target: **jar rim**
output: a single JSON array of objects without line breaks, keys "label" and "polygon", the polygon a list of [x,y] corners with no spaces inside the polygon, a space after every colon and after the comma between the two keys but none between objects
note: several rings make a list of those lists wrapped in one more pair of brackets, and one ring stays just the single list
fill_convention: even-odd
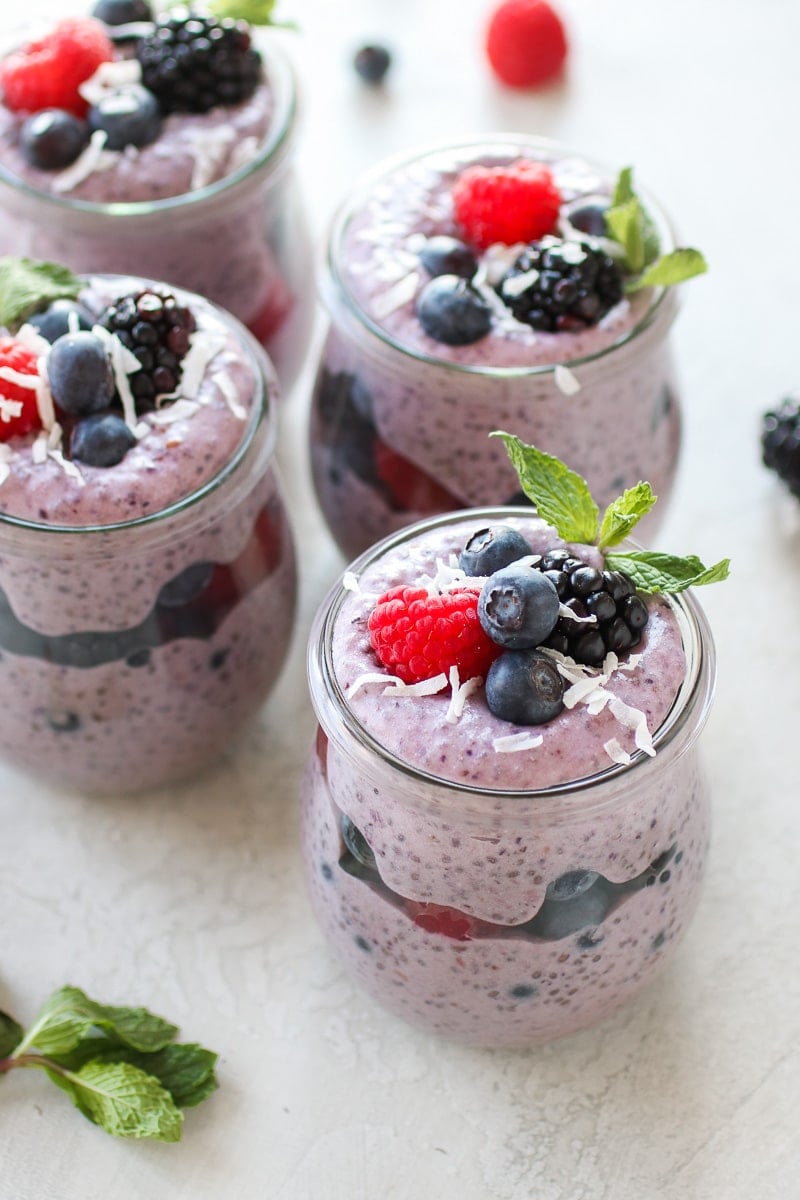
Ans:
[{"label": "jar rim", "polygon": [[35,187],[10,171],[0,161],[0,190],[4,187],[30,201],[63,212],[98,217],[145,219],[165,213],[192,208],[223,194],[258,175],[270,165],[277,165],[284,157],[297,113],[297,89],[293,70],[285,53],[276,46],[271,46],[266,67],[267,78],[273,85],[273,94],[276,98],[276,109],[265,139],[256,156],[235,171],[204,187],[188,192],[153,200],[101,202],[61,196]]},{"label": "jar rim", "polygon": [[[256,390],[246,428],[233,453],[215,474],[199,487],[160,509],[125,521],[87,525],[69,525],[35,521],[0,512],[0,528],[4,535],[35,533],[39,537],[63,538],[67,536],[86,538],[157,526],[196,506],[223,486],[235,473],[247,455],[260,429],[266,427],[266,436],[262,451],[265,461],[272,461],[277,443],[277,418],[270,400],[270,385],[277,391],[277,378],[271,362],[263,348],[250,333],[232,314],[205,298],[169,285],[171,291],[181,298],[199,299],[228,330],[236,336],[242,355],[251,371]],[[110,274],[81,275],[89,285],[96,280],[104,282],[134,280],[136,284],[154,282],[130,276]]]},{"label": "jar rim", "polygon": [[[664,596],[678,619],[687,663],[686,672],[668,714],[653,735],[654,759],[637,749],[626,764],[610,763],[608,767],[591,775],[546,787],[520,790],[470,784],[437,776],[404,760],[382,745],[362,724],[351,709],[338,682],[332,655],[334,626],[348,592],[344,582],[347,575],[356,575],[410,538],[438,528],[474,519],[479,524],[512,517],[532,519],[536,511],[519,505],[505,507],[465,509],[420,521],[381,540],[355,560],[329,591],[317,613],[309,641],[307,665],[312,704],[325,733],[347,753],[340,738],[343,731],[386,766],[402,775],[408,786],[420,785],[442,794],[514,803],[524,800],[536,802],[537,815],[547,815],[547,801],[553,801],[553,810],[562,813],[571,807],[605,807],[627,789],[631,772],[657,769],[666,756],[658,754],[674,744],[681,732],[689,735],[680,749],[681,755],[695,742],[707,719],[715,683],[716,659],[713,635],[702,607],[690,592]],[[634,539],[626,539],[622,546],[639,549]],[[322,712],[321,698],[327,702],[328,712]]]},{"label": "jar rim", "polygon": [[[411,152],[407,151],[389,157],[359,177],[350,193],[334,215],[329,230],[325,260],[329,276],[351,315],[361,324],[366,332],[395,351],[419,363],[436,366],[460,374],[509,379],[551,375],[563,362],[529,365],[511,365],[465,364],[412,348],[389,332],[376,320],[370,316],[352,294],[340,269],[341,251],[350,221],[356,216],[372,188],[395,171],[419,161],[445,154],[453,156],[470,150],[475,158],[482,150],[487,155],[512,157],[526,151],[548,161],[564,156],[578,160],[612,178],[615,170],[598,160],[578,152],[556,139],[513,132],[490,132],[452,141],[432,142]],[[665,305],[670,289],[656,286],[646,310],[635,324],[614,341],[591,354],[569,359],[566,363],[571,369],[597,362],[635,340],[652,326]],[[639,193],[646,202],[647,212],[655,221],[662,245],[668,250],[674,248],[675,236],[671,223],[661,206],[646,189],[638,188]]]}]

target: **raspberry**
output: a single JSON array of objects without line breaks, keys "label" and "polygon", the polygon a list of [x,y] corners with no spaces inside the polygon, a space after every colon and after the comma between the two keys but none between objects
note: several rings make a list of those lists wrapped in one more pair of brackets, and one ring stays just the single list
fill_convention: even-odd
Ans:
[{"label": "raspberry", "polygon": [[371,645],[381,663],[407,684],[431,678],[442,672],[448,674],[452,665],[458,668],[461,681],[478,676],[485,677],[489,667],[501,650],[482,629],[477,614],[478,592],[466,589],[432,596],[423,588],[400,586],[390,590],[379,599],[368,620]]},{"label": "raspberry", "polygon": [[495,11],[489,22],[486,38],[486,51],[491,67],[502,82],[512,87],[521,88],[536,87],[551,81],[560,73],[567,54],[567,40],[561,19],[545,0],[504,0]]},{"label": "raspberry", "polygon": [[[35,390],[0,378],[0,441],[6,442],[13,437],[23,435],[40,426],[40,421]],[[0,366],[9,368],[21,374],[38,377],[37,356],[25,346],[11,338],[0,338]],[[16,404],[21,404],[21,410],[16,414]]]},{"label": "raspberry", "polygon": [[401,511],[416,512],[424,515],[444,512],[461,506],[461,502],[445,489],[434,479],[382,441],[376,437],[374,445],[375,464],[378,477],[389,490],[394,506]]},{"label": "raspberry", "polygon": [[114,57],[113,47],[101,22],[91,18],[71,18],[60,21],[50,34],[7,56],[0,64],[0,78],[5,106],[15,111],[33,112],[50,108],[62,109],[80,117],[86,114],[88,105],[78,92],[79,85],[92,76],[100,65]]},{"label": "raspberry", "polygon": [[461,173],[453,188],[453,199],[456,219],[473,245],[484,250],[493,243],[511,244],[538,240],[555,230],[561,204],[561,196],[549,169],[543,164],[520,160],[510,166],[502,167],[473,166]]},{"label": "raspberry", "polygon": [[439,934],[460,941],[470,941],[477,931],[478,923],[475,919],[455,909],[431,903],[406,900],[404,906],[406,911],[416,925],[427,932]]}]

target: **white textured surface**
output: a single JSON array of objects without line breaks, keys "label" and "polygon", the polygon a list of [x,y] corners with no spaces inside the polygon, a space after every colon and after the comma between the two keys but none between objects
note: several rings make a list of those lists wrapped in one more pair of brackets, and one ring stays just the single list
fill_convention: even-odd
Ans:
[{"label": "white textured surface", "polygon": [[[660,984],[602,1028],[539,1051],[488,1053],[439,1044],[382,1013],[341,975],[313,924],[300,872],[296,794],[312,722],[304,686],[303,647],[312,612],[340,562],[311,505],[301,430],[310,379],[306,373],[292,398],[281,452],[302,546],[303,606],[291,662],[259,725],[213,774],[178,791],[110,803],[65,796],[0,768],[0,1006],[27,1021],[48,991],[69,980],[106,1001],[145,1003],[180,1023],[185,1034],[221,1051],[220,1092],[188,1116],[181,1146],[121,1144],[92,1127],[37,1073],[15,1073],[0,1083],[0,1200],[451,1200],[785,1200],[798,1195],[800,1066],[799,892],[796,727],[800,711],[800,509],[758,464],[759,413],[800,378],[797,335],[800,234],[796,115],[800,107],[800,9],[793,0],[746,6],[684,0],[658,5],[628,0],[562,0],[574,40],[569,84],[545,94],[510,95],[491,84],[476,45],[486,5],[478,0],[283,0],[281,11],[301,21],[303,33],[285,38],[306,86],[300,172],[316,232],[357,170],[419,141],[502,127],[554,135],[613,163],[630,161],[712,263],[711,275],[688,286],[676,334],[686,398],[686,452],[662,545],[712,558],[732,553],[734,580],[705,595],[720,653],[719,690],[704,746],[714,791],[715,834],[704,900],[689,935]],[[386,93],[367,94],[348,68],[352,49],[373,37],[397,50]],[[29,12],[64,11],[58,0],[30,0]]]}]

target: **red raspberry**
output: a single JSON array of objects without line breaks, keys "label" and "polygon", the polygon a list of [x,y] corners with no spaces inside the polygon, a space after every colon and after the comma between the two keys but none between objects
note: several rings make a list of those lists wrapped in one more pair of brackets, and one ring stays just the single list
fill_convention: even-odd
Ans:
[{"label": "red raspberry", "polygon": [[409,684],[431,678],[442,672],[448,675],[451,666],[457,666],[461,682],[476,676],[485,677],[489,667],[502,650],[484,632],[477,615],[478,591],[465,589],[431,597],[424,588],[400,586],[390,590],[379,599],[368,620],[371,645],[379,660],[390,672]]},{"label": "red raspberry", "polygon": [[478,929],[478,921],[456,909],[431,903],[406,900],[404,907],[415,924],[427,932],[439,934],[460,941],[471,941]]},{"label": "red raspberry", "polygon": [[502,82],[512,87],[521,88],[537,87],[551,81],[561,72],[567,53],[567,41],[562,21],[546,0],[504,0],[494,12],[490,20],[486,37],[486,50],[491,67]]},{"label": "red raspberry", "polygon": [[461,503],[434,479],[377,437],[374,444],[375,463],[378,476],[388,488],[395,503],[400,509],[425,515],[436,514],[459,508]]},{"label": "red raspberry", "polygon": [[[35,390],[9,381],[0,377],[0,400],[22,403],[22,408],[19,415],[11,416],[4,411],[5,405],[0,404],[0,441],[8,441],[13,437],[23,435],[41,426]],[[37,356],[21,343],[4,336],[0,341],[0,367],[8,367],[21,374],[38,377]]]},{"label": "red raspberry", "polygon": [[79,85],[92,76],[101,63],[113,59],[114,49],[102,23],[92,18],[69,18],[58,23],[48,35],[8,55],[0,64],[0,78],[5,106],[15,111],[33,112],[48,108],[61,108],[81,118],[89,107],[78,92]]},{"label": "red raspberry", "polygon": [[494,243],[513,244],[519,242],[533,242],[553,232],[559,216],[561,196],[549,169],[542,164],[521,160],[507,167],[492,167],[476,166],[468,168],[458,177],[452,192],[456,218],[470,241],[481,250]]}]

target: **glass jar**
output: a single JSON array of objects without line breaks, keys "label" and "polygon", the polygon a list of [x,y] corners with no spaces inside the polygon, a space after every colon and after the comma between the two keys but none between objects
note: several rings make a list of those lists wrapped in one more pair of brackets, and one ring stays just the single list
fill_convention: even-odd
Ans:
[{"label": "glass jar", "polygon": [[292,160],[297,110],[295,82],[290,64],[271,42],[264,58],[275,106],[269,132],[256,156],[236,171],[214,183],[180,195],[149,201],[100,203],[73,198],[35,188],[0,163],[0,253],[62,263],[78,273],[134,274],[163,281],[210,298],[245,324],[270,353],[285,393],[301,365],[310,333],[314,304],[307,282],[311,264],[310,239],[300,201]]},{"label": "glass jar", "polygon": [[[391,1011],[429,1031],[468,1043],[500,1047],[546,1041],[591,1026],[616,1010],[656,976],[682,938],[697,903],[709,841],[709,796],[696,745],[709,710],[715,675],[715,652],[706,619],[691,594],[670,597],[686,659],[685,675],[666,718],[654,736],[655,758],[637,750],[628,765],[615,764],[577,781],[524,791],[457,783],[408,764],[379,743],[355,715],[339,683],[332,652],[334,628],[354,578],[413,537],[474,516],[476,528],[508,517],[508,510],[482,510],[426,521],[383,542],[357,560],[324,601],[312,630],[308,659],[311,696],[319,725],[303,781],[303,851],[314,909],[325,935],[351,974]],[[393,733],[400,745],[432,735],[413,700],[398,700],[391,721],[410,724]],[[476,737],[481,732],[473,715],[469,728]],[[536,771],[535,756],[523,770]]]},{"label": "glass jar", "polygon": [[[640,296],[614,329],[599,325],[579,333],[535,335],[527,327],[496,320],[490,334],[467,346],[439,345],[423,335],[408,295],[391,308],[391,289],[403,286],[386,263],[386,293],[357,294],[363,286],[374,288],[378,268],[365,269],[359,256],[370,252],[386,227],[399,261],[412,261],[417,250],[398,230],[410,218],[399,197],[407,189],[420,209],[419,192],[436,196],[416,235],[459,234],[443,190],[467,164],[506,164],[520,157],[551,164],[573,164],[588,185],[609,187],[613,174],[549,141],[507,133],[388,162],[358,185],[333,222],[321,277],[321,295],[330,322],[314,389],[310,434],[313,477],[318,499],[335,540],[349,559],[389,533],[425,516],[461,507],[520,502],[519,486],[502,444],[487,435],[501,428],[561,458],[586,477],[598,502],[604,505],[641,480],[649,480],[661,502],[642,528],[651,537],[665,509],[677,467],[681,421],[669,333],[677,310],[675,289],[652,289]],[[675,246],[669,223],[654,200],[644,197],[665,253]],[[386,220],[368,225],[374,205]],[[415,271],[420,285],[428,276],[421,267]]]},{"label": "glass jar", "polygon": [[160,785],[196,772],[226,750],[242,724],[255,715],[279,675],[292,631],[296,607],[296,569],[293,539],[275,466],[277,380],[264,351],[237,322],[220,311],[216,316],[234,333],[256,388],[246,430],[234,454],[203,486],[154,514],[108,525],[52,525],[0,514],[0,757],[66,787],[98,793],[116,793]]}]

